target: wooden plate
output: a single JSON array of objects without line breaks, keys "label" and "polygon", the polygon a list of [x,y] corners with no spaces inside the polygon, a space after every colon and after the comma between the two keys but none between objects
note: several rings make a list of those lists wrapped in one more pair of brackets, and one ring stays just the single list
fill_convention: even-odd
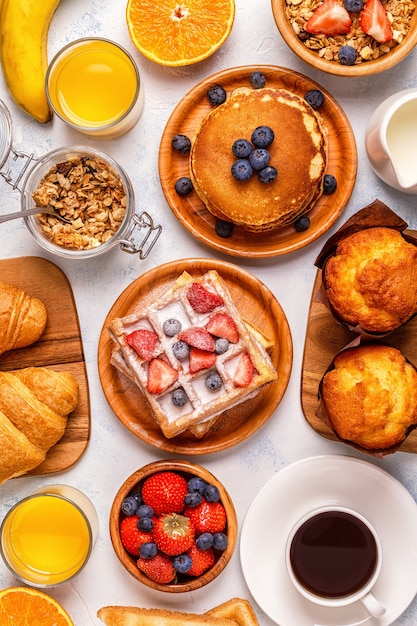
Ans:
[{"label": "wooden plate", "polygon": [[0,356],[0,370],[7,371],[33,366],[42,366],[61,371],[70,371],[79,383],[80,393],[79,403],[68,419],[66,430],[62,439],[49,450],[44,462],[23,476],[49,474],[67,469],[79,459],[87,447],[90,434],[90,413],[88,383],[82,343],[77,312],[70,283],[65,275],[56,265],[45,259],[37,257],[19,257],[0,260],[0,272],[1,280],[16,285],[31,295],[40,298],[45,304],[48,314],[48,321],[42,337],[36,343],[24,348],[7,352]]},{"label": "wooden plate", "polygon": [[[231,264],[209,259],[185,259],[163,265],[147,272],[134,281],[118,298],[107,316],[100,336],[98,355],[99,374],[104,393],[112,409],[118,418],[135,436],[154,447],[179,454],[196,455],[216,452],[230,447],[246,439],[262,426],[271,416],[284,394],[289,380],[292,364],[292,340],[286,316],[276,298],[262,282],[247,272]],[[129,381],[109,363],[113,344],[106,328],[113,318],[128,315],[139,303],[144,307],[164,293],[184,270],[197,278],[211,269],[216,270],[224,279],[243,318],[257,327],[275,344],[270,357],[279,374],[278,381],[267,386],[254,398],[233,409],[224,412],[210,431],[201,439],[197,439],[190,432],[185,432],[172,439],[166,439],[157,425],[145,399],[138,387]]]},{"label": "wooden plate", "polygon": [[[161,139],[159,155],[159,172],[162,188],[171,210],[186,229],[204,244],[221,252],[236,256],[257,258],[278,256],[297,250],[314,241],[329,229],[342,213],[350,197],[355,183],[357,167],[357,153],[354,135],[346,115],[331,95],[317,83],[297,72],[276,66],[244,66],[219,72],[206,79],[193,88],[179,103],[168,120]],[[320,111],[329,138],[329,162],[327,171],[338,179],[338,187],[334,194],[321,197],[309,215],[311,222],[310,228],[303,232],[297,232],[292,225],[261,234],[251,233],[239,227],[235,228],[231,238],[219,238],[214,231],[215,219],[194,192],[184,198],[175,193],[175,181],[182,176],[189,176],[189,163],[187,155],[183,155],[172,149],[171,142],[174,134],[185,134],[192,140],[201,120],[212,109],[207,99],[207,91],[215,83],[221,84],[228,93],[239,87],[250,86],[249,79],[251,72],[256,70],[263,71],[267,86],[287,89],[302,96],[310,89],[319,89],[325,94],[325,103]]]},{"label": "wooden plate", "polygon": [[[354,339],[357,335],[336,322],[326,305],[315,298],[322,284],[321,271],[318,269],[313,289],[307,326],[303,360],[301,387],[301,399],[304,416],[316,432],[328,439],[336,441],[340,441],[325,421],[315,414],[319,406],[318,391],[320,381],[336,354]],[[417,365],[417,316],[399,329],[385,337],[382,341],[400,350],[413,364]],[[405,441],[401,445],[398,450],[417,453],[417,429],[412,431]]]}]

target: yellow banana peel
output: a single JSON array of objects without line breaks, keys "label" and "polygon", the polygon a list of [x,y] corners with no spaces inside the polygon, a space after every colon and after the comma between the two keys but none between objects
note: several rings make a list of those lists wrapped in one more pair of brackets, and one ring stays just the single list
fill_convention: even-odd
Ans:
[{"label": "yellow banana peel", "polygon": [[0,7],[0,61],[7,86],[14,101],[28,114],[41,123],[47,123],[52,117],[52,113],[46,97],[45,84],[45,78],[48,64],[47,51],[47,40],[50,23],[60,0],[1,0]]}]

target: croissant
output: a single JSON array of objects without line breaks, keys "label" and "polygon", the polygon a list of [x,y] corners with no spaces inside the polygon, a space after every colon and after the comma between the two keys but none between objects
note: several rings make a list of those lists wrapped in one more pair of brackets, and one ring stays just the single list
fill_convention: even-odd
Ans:
[{"label": "croissant", "polygon": [[47,311],[43,302],[39,299],[29,295],[19,288],[13,285],[0,281],[0,354],[11,349],[20,348],[30,345],[39,339],[45,328],[47,320]]}]

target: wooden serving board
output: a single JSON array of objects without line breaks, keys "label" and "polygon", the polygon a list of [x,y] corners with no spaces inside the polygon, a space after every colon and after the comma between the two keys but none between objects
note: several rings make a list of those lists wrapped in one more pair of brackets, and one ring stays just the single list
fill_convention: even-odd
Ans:
[{"label": "wooden serving board", "polygon": [[70,371],[79,383],[80,393],[79,403],[68,419],[67,427],[62,439],[49,450],[45,461],[25,475],[42,475],[61,471],[67,469],[77,461],[86,449],[90,434],[90,413],[88,383],[77,311],[70,283],[62,270],[49,261],[39,257],[20,257],[0,260],[0,279],[22,289],[32,296],[36,296],[44,302],[48,313],[48,321],[42,337],[35,343],[28,347],[10,351],[0,355],[0,370],[7,371],[33,366],[42,366],[61,371]]},{"label": "wooden serving board", "polygon": [[[321,379],[335,356],[339,351],[355,339],[358,335],[336,322],[327,306],[316,297],[322,285],[321,270],[318,270],[313,289],[307,326],[304,350],[301,384],[301,399],[304,415],[312,427],[321,435],[330,440],[340,441],[325,420],[316,414],[319,407],[318,389]],[[399,349],[409,361],[417,366],[417,315],[405,325],[380,340],[385,343]],[[407,452],[417,453],[417,429],[414,429],[398,449]]]}]

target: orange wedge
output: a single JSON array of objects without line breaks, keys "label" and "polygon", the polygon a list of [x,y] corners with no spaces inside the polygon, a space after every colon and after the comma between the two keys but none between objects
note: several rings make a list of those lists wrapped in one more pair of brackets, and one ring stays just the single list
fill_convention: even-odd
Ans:
[{"label": "orange wedge", "polygon": [[235,12],[235,0],[186,0],[179,2],[171,0],[128,0],[126,15],[129,34],[136,48],[146,57],[162,65],[169,66],[181,66],[193,64],[205,59],[215,52],[226,40],[230,33],[233,24]]},{"label": "orange wedge", "polygon": [[74,626],[73,622],[69,616],[60,604],[48,595],[35,589],[23,587],[12,587],[0,591],[0,626],[39,626]]}]

